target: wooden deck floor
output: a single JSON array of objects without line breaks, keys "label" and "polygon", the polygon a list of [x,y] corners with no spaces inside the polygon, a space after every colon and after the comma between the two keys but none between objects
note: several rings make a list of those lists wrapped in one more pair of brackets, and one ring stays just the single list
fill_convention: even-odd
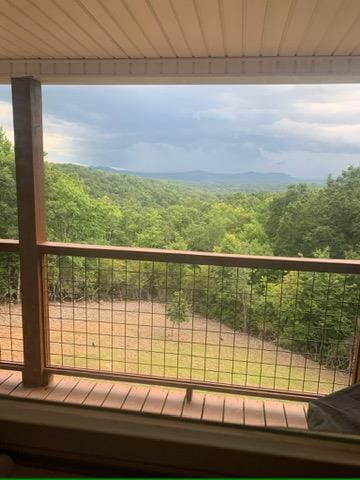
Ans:
[{"label": "wooden deck floor", "polygon": [[92,380],[61,376],[54,376],[48,387],[29,388],[22,386],[20,372],[0,370],[0,396],[9,398],[16,397],[106,409],[117,409],[121,411],[130,411],[142,414],[154,414],[185,419],[193,419],[220,423],[277,428],[307,429],[306,412],[306,405],[302,403],[277,401],[265,399],[243,398],[239,396],[194,392],[192,402],[186,403],[184,390],[164,388],[115,382]]}]

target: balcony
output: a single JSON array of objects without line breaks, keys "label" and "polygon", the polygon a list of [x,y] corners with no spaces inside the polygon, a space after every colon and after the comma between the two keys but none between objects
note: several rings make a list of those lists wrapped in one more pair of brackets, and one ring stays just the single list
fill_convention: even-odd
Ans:
[{"label": "balcony", "polygon": [[[357,381],[358,349],[359,340],[357,311],[358,261],[264,257],[67,244],[46,242],[37,246],[44,265],[43,285],[47,285],[43,300],[46,309],[43,318],[45,373],[128,381],[187,389],[188,401],[194,389],[305,401],[343,388]],[[1,307],[1,363],[4,368],[23,370],[30,367],[24,361],[19,281],[18,242],[2,240],[1,282],[6,288]],[[179,322],[171,314],[170,308],[180,309],[186,298],[186,309]]]},{"label": "balcony", "polygon": [[[1,364],[0,379],[0,397],[14,405],[19,401],[45,405],[68,406],[106,413],[120,412],[124,415],[139,415],[143,419],[151,418],[241,428],[262,428],[268,431],[307,431],[307,401],[357,382],[359,346],[357,298],[359,262],[342,260],[263,257],[43,242],[36,247],[41,264],[43,313],[41,317],[42,336],[38,338],[40,349],[44,350],[43,386],[26,383],[27,375],[40,377],[30,355],[25,355],[26,335],[34,334],[23,330],[22,316],[27,314],[21,301],[20,287],[19,242],[1,240],[1,281],[3,292],[0,317]],[[177,323],[170,308],[181,307],[183,297],[186,301],[185,316]],[[300,313],[309,320],[305,329],[298,329]],[[347,325],[346,337],[341,336],[341,325]],[[331,336],[335,326],[338,336]],[[37,339],[31,338],[31,348]]]},{"label": "balcony", "polygon": [[41,83],[95,84],[176,83],[330,83],[359,81],[358,5],[321,4],[314,10],[298,1],[294,7],[285,2],[275,8],[272,2],[210,2],[127,2],[126,9],[122,2],[68,2],[65,8],[50,0],[38,6],[28,1],[20,10],[7,2],[1,20],[6,23],[0,62],[0,82],[12,83],[14,121],[19,240],[0,240],[0,427],[1,446],[13,455],[65,459],[73,465],[81,460],[133,470],[160,474],[238,476],[285,474],[359,475],[359,439],[337,435],[324,435],[306,431],[306,402],[359,381],[359,261],[261,257],[53,243],[47,241],[44,194]]},{"label": "balcony", "polygon": [[[95,374],[109,379],[120,378],[146,381],[150,379],[159,384],[228,391],[240,391],[244,393],[307,399],[345,387],[355,381],[358,345],[356,292],[357,288],[357,262],[334,260],[274,258],[97,246],[48,243],[39,245],[39,251],[46,259],[46,281],[49,289],[43,302],[47,305],[45,332],[46,342],[46,371],[50,373]],[[7,295],[3,299],[1,315],[1,363],[19,369],[23,363],[21,308],[19,296],[19,269],[16,254],[18,243],[3,240],[0,249],[14,254],[3,253],[1,278],[7,289]],[[169,306],[179,292],[187,299],[187,311],[182,323],[170,320]],[[306,296],[307,303],[301,314],[309,317],[308,327],[300,331],[297,327],[297,308]],[[331,320],[332,331],[350,322],[350,334],[345,338],[329,336]],[[280,288],[274,289],[275,279],[281,279]]]}]

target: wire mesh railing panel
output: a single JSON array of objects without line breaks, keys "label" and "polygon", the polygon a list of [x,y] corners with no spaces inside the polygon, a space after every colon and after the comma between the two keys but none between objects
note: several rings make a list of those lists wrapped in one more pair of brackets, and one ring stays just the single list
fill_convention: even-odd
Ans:
[{"label": "wire mesh railing panel", "polygon": [[20,290],[20,280],[19,259],[17,254],[0,253],[0,368],[2,363],[23,363],[23,337]]},{"label": "wire mesh railing panel", "polygon": [[355,353],[358,343],[360,276],[347,274],[321,273],[180,264],[146,261],[99,259],[49,255],[48,260],[50,366],[68,367],[191,381],[321,394],[332,392],[350,384]]}]

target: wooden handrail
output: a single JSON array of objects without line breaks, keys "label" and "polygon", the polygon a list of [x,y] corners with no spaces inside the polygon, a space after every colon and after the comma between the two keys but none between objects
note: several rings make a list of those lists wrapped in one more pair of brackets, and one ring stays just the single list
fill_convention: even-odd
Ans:
[{"label": "wooden handrail", "polygon": [[3,253],[17,253],[19,250],[19,242],[18,240],[10,239],[0,239],[0,252]]},{"label": "wooden handrail", "polygon": [[[150,261],[218,266],[252,268],[276,269],[320,272],[360,274],[360,260],[292,257],[282,257],[260,256],[187,251],[146,248],[125,247],[53,242],[44,242],[38,245],[39,252],[45,254],[80,256],[98,258],[121,259]],[[19,240],[7,239],[0,239],[0,252],[8,253],[16,253],[19,249]]]},{"label": "wooden handrail", "polygon": [[290,257],[281,257],[259,256],[187,251],[146,248],[103,246],[83,244],[52,242],[44,242],[37,245],[41,254],[47,254],[91,257],[96,258],[122,259],[176,263],[234,267],[255,268],[289,270],[319,272],[360,274],[360,260],[333,259]]}]

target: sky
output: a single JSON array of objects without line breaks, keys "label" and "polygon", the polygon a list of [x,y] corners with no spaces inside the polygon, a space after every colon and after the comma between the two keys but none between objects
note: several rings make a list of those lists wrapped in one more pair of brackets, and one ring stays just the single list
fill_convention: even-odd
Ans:
[{"label": "sky", "polygon": [[[360,85],[342,85],[172,86],[140,86],[43,86],[44,146],[49,161],[109,167],[146,172],[168,172],[202,170],[218,173],[265,172],[281,172],[303,179],[325,179],[329,174],[337,175],[350,165],[360,166]],[[0,123],[9,137],[13,138],[12,124],[11,93],[9,86],[0,86]]]}]

